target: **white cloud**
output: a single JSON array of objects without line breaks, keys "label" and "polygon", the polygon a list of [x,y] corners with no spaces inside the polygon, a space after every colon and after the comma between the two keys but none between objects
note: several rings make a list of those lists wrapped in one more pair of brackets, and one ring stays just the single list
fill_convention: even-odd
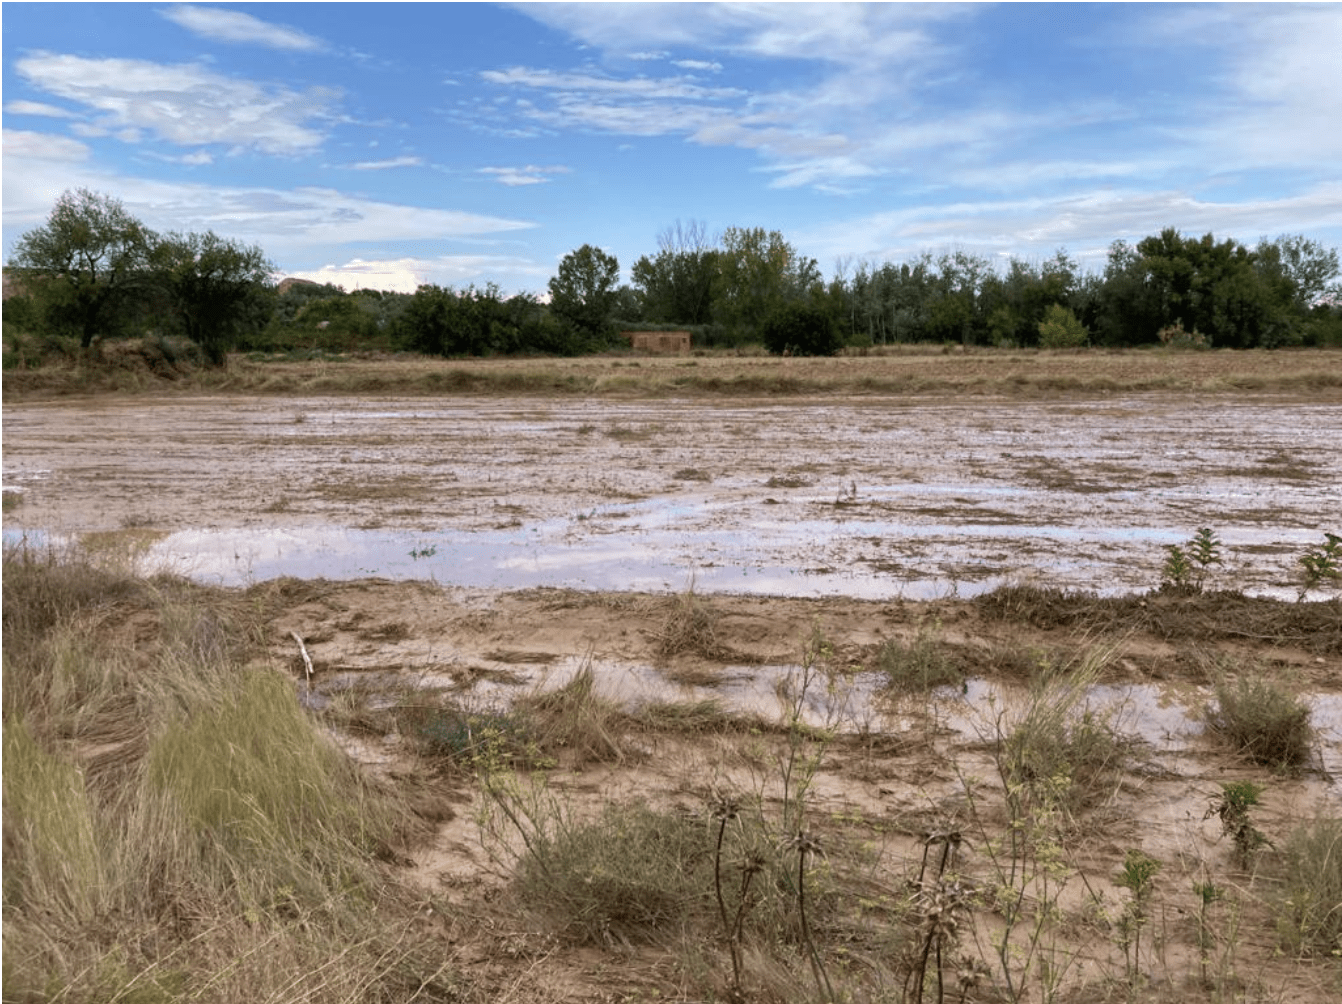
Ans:
[{"label": "white cloud", "polygon": [[564,73],[551,70],[522,67],[513,67],[508,69],[482,71],[481,77],[489,82],[504,85],[518,85],[532,88],[589,95],[610,94],[642,99],[673,99],[706,100],[744,97],[746,92],[735,88],[708,88],[681,77],[664,78],[636,77],[623,79],[586,73],[574,72]]},{"label": "white cloud", "polygon": [[487,167],[478,169],[478,173],[491,176],[500,183],[506,186],[523,186],[546,183],[551,180],[551,175],[569,173],[570,169],[563,166],[544,166],[528,165],[523,167]]},{"label": "white cloud", "polygon": [[86,145],[69,138],[48,134],[29,131],[5,129],[3,133],[3,153],[8,171],[11,158],[45,161],[81,161],[87,158],[90,151]]},{"label": "white cloud", "polygon": [[375,161],[365,161],[352,164],[351,168],[355,170],[381,170],[405,167],[421,166],[425,163],[423,158],[416,156],[402,156],[398,157]]},{"label": "white cloud", "polygon": [[67,110],[46,103],[23,100],[16,100],[5,103],[5,111],[10,114],[27,115],[62,118],[71,118],[75,115]]},{"label": "white cloud", "polygon": [[101,114],[83,130],[89,135],[128,130],[144,130],[175,144],[193,146],[216,144],[293,156],[311,151],[322,143],[324,134],[306,123],[323,116],[338,95],[325,88],[310,88],[301,92],[230,78],[196,64],[169,65],[129,59],[96,59],[42,52],[19,59],[14,67],[30,83],[60,97],[81,103]]},{"label": "white cloud", "polygon": [[689,59],[673,60],[673,65],[683,69],[694,71],[713,72],[720,72],[723,68],[722,64],[715,61],[710,61]]},{"label": "white cloud", "polygon": [[798,244],[823,260],[849,255],[904,261],[924,251],[960,247],[986,254],[1010,253],[1044,255],[1063,245],[1087,260],[1103,262],[1105,249],[1116,239],[1138,240],[1172,226],[1188,234],[1215,233],[1218,238],[1232,237],[1251,245],[1261,236],[1286,232],[1317,232],[1322,227],[1342,227],[1342,182],[1329,182],[1292,196],[1231,202],[1213,202],[1180,190],[1148,191],[1102,189],[1083,193],[1033,198],[971,201],[942,205],[921,205],[839,221],[797,236]]},{"label": "white cloud", "polygon": [[316,51],[325,48],[321,41],[299,30],[269,23],[246,13],[214,7],[204,7],[186,4],[179,4],[159,12],[163,17],[200,36],[222,42],[256,44],[276,49],[298,51]]},{"label": "white cloud", "polygon": [[353,259],[341,265],[328,264],[316,269],[286,272],[287,276],[343,286],[348,292],[361,288],[379,289],[388,292],[414,293],[420,285],[429,284],[459,288],[472,284],[480,285],[506,276],[509,282],[499,284],[506,290],[520,290],[535,282],[545,283],[550,271],[527,259],[500,255],[443,255],[428,258],[413,257],[379,260]]}]

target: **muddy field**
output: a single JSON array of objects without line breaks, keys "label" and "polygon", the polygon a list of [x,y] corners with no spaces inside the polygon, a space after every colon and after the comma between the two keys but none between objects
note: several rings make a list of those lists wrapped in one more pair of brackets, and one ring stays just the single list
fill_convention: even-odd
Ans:
[{"label": "muddy field", "polygon": [[[624,709],[714,702],[755,727],[623,728],[604,757],[561,758],[548,783],[581,815],[636,798],[699,817],[724,789],[784,813],[787,719],[806,724],[818,768],[807,796],[811,824],[831,842],[864,847],[862,896],[904,896],[931,833],[966,833],[966,874],[990,882],[988,839],[1004,825],[993,742],[1027,705],[1031,665],[1097,668],[1081,706],[1114,722],[1130,751],[1115,781],[1065,829],[1054,955],[1060,1000],[1342,1000],[1339,963],[1278,950],[1274,874],[1237,860],[1213,806],[1224,782],[1252,779],[1266,789],[1254,822],[1282,845],[1295,826],[1342,810],[1342,620],[1335,603],[1255,604],[1251,597],[1295,601],[1299,553],[1339,528],[1342,500],[1342,403],[1263,396],[1117,394],[1056,400],[841,397],[711,400],[180,397],[52,401],[5,405],[5,541],[70,539],[239,591],[267,615],[267,663],[293,675],[297,693],[354,757],[388,781],[438,785],[453,807],[402,872],[425,895],[449,958],[493,1001],[727,1000],[723,946],[691,963],[665,939],[566,940],[552,920],[508,902],[509,874],[481,836],[481,796],[466,779],[423,762],[404,718],[386,712],[410,690],[479,713],[593,673],[601,693]],[[1203,727],[1213,682],[1254,670],[1285,682],[1310,705],[1316,740],[1302,769],[1276,773],[1225,749]],[[851,966],[855,1000],[901,1000],[908,962],[846,915],[832,919],[831,967]],[[1118,932],[1125,894],[1113,876],[1133,847],[1161,862],[1139,973],[1130,971]],[[1212,527],[1223,546],[1205,589],[1239,591],[1251,598],[1158,594],[1166,545],[1187,541],[1199,527]],[[890,644],[951,652],[962,683],[909,698],[894,694],[878,666]],[[796,951],[791,976],[774,962],[751,971],[746,999],[811,999],[812,973]],[[988,598],[1002,584],[1094,592],[1095,600],[1009,603]],[[984,907],[958,946],[992,963],[1001,918]],[[1195,883],[1214,881],[1227,893],[1211,934],[1196,925]],[[988,976],[964,1000],[1002,1000],[1001,980]],[[803,694],[796,674],[810,661],[824,670]],[[308,685],[297,638],[314,661]],[[889,918],[873,907],[871,931]]]},{"label": "muddy field", "polygon": [[1165,545],[1183,543],[1199,527],[1212,526],[1226,549],[1213,583],[1262,595],[1293,596],[1297,554],[1334,526],[1342,492],[1342,406],[1263,398],[1132,396],[1062,402],[920,399],[810,399],[729,404],[702,400],[629,402],[576,399],[351,399],[189,398],[29,404],[5,408],[4,480],[20,503],[5,514],[6,532],[76,533],[137,530],[151,546],[148,556],[203,580],[234,584],[286,575],[345,579],[373,575],[490,588],[682,589],[693,578],[700,591],[916,599],[973,593],[1013,580],[1112,592],[1159,586]]}]

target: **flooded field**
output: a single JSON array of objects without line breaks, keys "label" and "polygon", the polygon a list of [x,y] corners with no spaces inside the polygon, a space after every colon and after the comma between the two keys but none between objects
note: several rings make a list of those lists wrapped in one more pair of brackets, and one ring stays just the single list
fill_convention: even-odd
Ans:
[{"label": "flooded field", "polygon": [[690,579],[707,592],[884,598],[968,595],[1007,581],[1033,581],[1113,593],[1158,586],[1165,545],[1183,542],[1200,526],[1212,526],[1226,547],[1217,582],[1260,595],[1292,596],[1296,556],[1336,524],[1342,484],[1342,405],[1150,395],[1060,402],[918,399],[859,399],[768,402],[475,399],[453,401],[224,398],[43,403],[6,408],[4,482],[22,501],[5,515],[6,536],[137,530],[154,561],[205,581],[236,585],[282,575],[352,578],[373,575],[490,588],[682,589]]},{"label": "flooded field", "polygon": [[[129,679],[180,644],[195,658],[240,621],[249,661],[287,697],[378,786],[423,809],[425,837],[384,866],[420,925],[473,994],[436,999],[522,1003],[809,999],[821,961],[851,1001],[909,1001],[909,975],[928,964],[929,896],[953,891],[958,928],[936,943],[968,977],[944,996],[965,1001],[1342,1001],[1342,969],[1318,935],[1307,950],[1283,942],[1286,851],[1306,825],[1334,834],[1342,799],[1342,616],[1329,583],[1299,602],[1299,554],[1342,528],[1342,403],[1265,396],[1121,394],[1051,400],[843,397],[723,399],[142,397],[24,403],[4,409],[5,542],[80,542],[85,553],[189,577],[121,590],[63,636],[117,655]],[[712,868],[671,932],[645,933],[600,916],[577,938],[570,907],[529,901],[518,877],[539,848],[578,833],[573,894],[605,885],[586,862],[627,830],[583,828],[631,805],[722,840],[724,793],[733,793],[771,862],[803,838],[820,841],[817,948],[808,960],[795,926],[724,942]],[[1210,725],[1222,686],[1263,679],[1308,721],[1305,756],[1288,766],[1259,763]],[[1203,592],[1158,591],[1166,550],[1204,526],[1222,542]],[[89,769],[151,746],[153,736],[87,724],[75,708],[74,756]],[[1140,960],[1132,950],[1132,901],[1116,876],[1137,851],[1155,864]],[[1013,774],[1005,754],[1045,710],[1042,738],[1066,745],[1064,760]],[[1252,828],[1266,842],[1243,852],[1224,811],[1227,785],[1253,793]],[[961,856],[953,887],[924,882],[929,853],[953,838]],[[1078,739],[1103,739],[1103,762],[1086,775]],[[731,858],[716,883],[736,889],[746,866]],[[728,957],[743,944],[752,952],[734,974]],[[931,667],[939,683],[908,685]]]}]

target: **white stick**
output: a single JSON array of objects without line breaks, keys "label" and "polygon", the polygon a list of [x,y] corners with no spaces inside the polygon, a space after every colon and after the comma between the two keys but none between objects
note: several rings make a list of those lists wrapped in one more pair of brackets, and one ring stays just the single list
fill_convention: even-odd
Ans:
[{"label": "white stick", "polygon": [[310,692],[312,675],[314,671],[312,662],[302,638],[295,632],[290,632],[292,636],[298,645],[305,665],[307,685],[308,692]]}]

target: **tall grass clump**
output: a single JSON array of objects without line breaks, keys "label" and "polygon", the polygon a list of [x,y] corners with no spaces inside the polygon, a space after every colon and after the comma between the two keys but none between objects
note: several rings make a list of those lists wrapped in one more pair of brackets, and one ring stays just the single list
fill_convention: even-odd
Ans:
[{"label": "tall grass clump", "polygon": [[1279,684],[1257,674],[1249,674],[1233,679],[1223,678],[1214,685],[1214,703],[1206,708],[1205,714],[1209,728],[1226,743],[1255,763],[1281,770],[1297,769],[1307,761],[1312,747],[1313,733],[1308,705]]},{"label": "tall grass clump", "polygon": [[[6,1001],[108,1002],[304,1000],[316,1002],[406,998],[420,986],[444,989],[450,977],[410,930],[410,899],[388,883],[377,861],[409,838],[411,816],[390,792],[373,787],[304,715],[290,679],[240,659],[252,632],[226,594],[99,568],[78,555],[4,551],[3,735],[4,995]],[[405,996],[376,997],[374,986],[405,985]]]},{"label": "tall grass clump", "polygon": [[1316,955],[1342,959],[1342,818],[1321,818],[1297,828],[1288,838],[1283,849],[1285,868],[1281,893],[1279,931],[1285,947],[1305,955]]},{"label": "tall grass clump", "polygon": [[713,883],[713,838],[702,822],[683,814],[658,811],[642,803],[608,805],[593,819],[579,822],[564,820],[552,829],[535,834],[529,852],[521,858],[514,883],[523,901],[555,923],[565,936],[581,943],[613,944],[669,938],[709,916]]},{"label": "tall grass clump", "polygon": [[1034,683],[1025,708],[999,726],[998,758],[1000,774],[1009,792],[1029,803],[1060,809],[1069,814],[1112,795],[1126,759],[1126,747],[1109,717],[1086,707],[1089,693],[1095,684],[1104,656],[1090,655],[1078,666],[1059,669]]}]

